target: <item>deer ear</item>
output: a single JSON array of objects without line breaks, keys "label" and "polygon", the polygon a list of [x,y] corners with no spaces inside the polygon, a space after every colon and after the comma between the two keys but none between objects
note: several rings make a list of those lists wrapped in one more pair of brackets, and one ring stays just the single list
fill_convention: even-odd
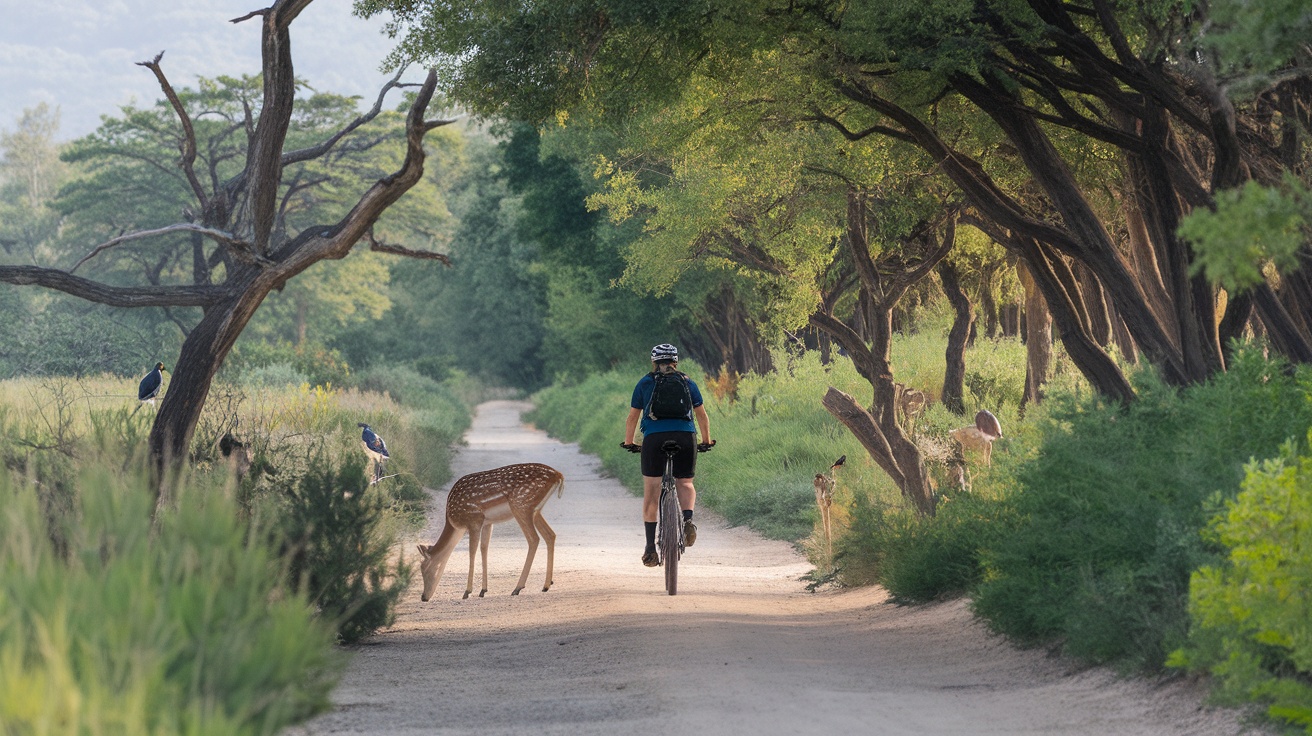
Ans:
[{"label": "deer ear", "polygon": [[422,544],[418,544],[417,548],[420,553],[422,557],[426,558],[429,556],[430,552],[429,548]]}]

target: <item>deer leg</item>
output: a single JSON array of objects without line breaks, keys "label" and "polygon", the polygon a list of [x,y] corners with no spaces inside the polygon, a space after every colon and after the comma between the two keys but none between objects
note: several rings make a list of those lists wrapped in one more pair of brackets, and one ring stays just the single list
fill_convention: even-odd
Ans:
[{"label": "deer leg", "polygon": [[463,596],[464,600],[471,596],[473,588],[476,554],[481,543],[480,541],[484,533],[484,524],[480,521],[474,521],[470,526],[468,530],[469,534],[469,565],[466,590]]},{"label": "deer leg", "polygon": [[[484,597],[488,590],[488,549],[493,526],[492,524],[486,524],[483,529],[481,537],[480,546],[482,561],[482,588],[478,597]],[[472,552],[472,541],[471,543],[471,554]]]},{"label": "deer leg", "polygon": [[549,526],[540,510],[535,513],[534,524],[536,529],[545,541],[547,553],[547,569],[544,583],[543,592],[547,592],[553,583],[554,555],[554,544],[556,537],[554,530]]},{"label": "deer leg", "polygon": [[827,555],[832,558],[831,523],[830,508],[827,504],[822,506],[822,519],[825,537]]},{"label": "deer leg", "polygon": [[516,588],[512,591],[512,595],[518,595],[525,585],[535,555],[539,540],[539,536],[536,530],[531,516],[534,512],[530,510],[512,510],[528,543],[528,550],[524,566]]}]

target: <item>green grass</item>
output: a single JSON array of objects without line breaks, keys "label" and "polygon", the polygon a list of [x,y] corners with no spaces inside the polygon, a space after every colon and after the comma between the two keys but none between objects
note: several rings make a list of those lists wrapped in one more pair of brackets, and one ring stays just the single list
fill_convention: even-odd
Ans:
[{"label": "green grass", "polygon": [[198,478],[181,484],[171,493],[175,503],[151,523],[154,495],[140,474],[98,469],[81,472],[74,478],[68,512],[54,521],[59,534],[51,535],[39,485],[0,473],[0,693],[0,719],[7,733],[40,735],[76,733],[169,734],[271,734],[328,707],[328,695],[345,661],[332,651],[333,627],[317,619],[307,601],[283,588],[281,565],[255,528],[240,520],[234,497],[222,487]]},{"label": "green grass", "polygon": [[[463,397],[478,392],[469,384],[454,388],[403,370],[373,377],[388,390],[277,385],[265,381],[215,385],[197,429],[187,476],[151,525],[154,495],[140,470],[154,409],[137,405],[134,380],[108,376],[83,379],[19,379],[0,382],[0,652],[0,722],[5,733],[272,734],[323,709],[343,662],[332,643],[365,637],[390,621],[408,570],[388,560],[396,533],[420,523],[428,498],[422,485],[439,486],[450,477],[450,451],[471,418]],[[396,477],[367,487],[357,422],[368,422],[387,438]],[[250,472],[238,481],[217,446],[226,432],[240,438],[254,454]]]}]

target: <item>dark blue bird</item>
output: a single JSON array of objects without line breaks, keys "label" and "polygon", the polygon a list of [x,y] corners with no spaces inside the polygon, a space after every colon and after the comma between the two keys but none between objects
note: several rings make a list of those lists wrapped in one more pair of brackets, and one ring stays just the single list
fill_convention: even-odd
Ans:
[{"label": "dark blue bird", "polygon": [[361,438],[366,454],[374,461],[374,482],[380,480],[383,474],[384,463],[390,457],[383,438],[377,434],[364,422],[357,425],[363,429]]},{"label": "dark blue bird", "polygon": [[154,400],[158,395],[162,385],[162,373],[166,370],[162,362],[157,362],[153,370],[144,377],[140,383],[138,397],[140,401],[153,404]]}]

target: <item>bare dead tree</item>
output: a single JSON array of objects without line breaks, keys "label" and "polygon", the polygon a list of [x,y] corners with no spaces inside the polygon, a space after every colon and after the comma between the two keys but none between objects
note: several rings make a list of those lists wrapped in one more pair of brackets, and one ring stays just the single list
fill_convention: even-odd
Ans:
[{"label": "bare dead tree", "polygon": [[[270,6],[231,21],[235,23],[257,17],[261,20],[263,88],[258,117],[248,112],[246,165],[234,177],[206,186],[196,172],[197,142],[190,116],[160,66],[161,55],[140,64],[155,74],[182,127],[178,164],[198,204],[191,221],[151,231],[124,234],[96,247],[70,270],[32,266],[0,266],[0,282],[55,289],[89,301],[119,307],[200,307],[203,316],[187,335],[174,367],[173,378],[149,436],[149,448],[158,470],[184,461],[215,375],[236,340],[267,295],[319,261],[344,258],[358,242],[368,242],[372,250],[403,256],[447,260],[440,254],[386,245],[372,239],[372,227],[383,213],[422,178],[425,159],[423,140],[428,131],[455,121],[425,118],[437,82],[431,69],[416,94],[405,121],[405,159],[398,169],[370,185],[344,217],[290,234],[276,226],[284,166],[325,157],[350,132],[379,115],[386,92],[399,86],[399,75],[384,87],[374,108],[316,146],[284,151],[296,93],[289,26],[313,0],[277,0]],[[178,231],[192,232],[198,251],[208,243],[211,254],[198,253],[195,283],[119,286],[72,274],[99,254],[122,243]],[[218,266],[222,266],[222,282],[213,283]]]}]

